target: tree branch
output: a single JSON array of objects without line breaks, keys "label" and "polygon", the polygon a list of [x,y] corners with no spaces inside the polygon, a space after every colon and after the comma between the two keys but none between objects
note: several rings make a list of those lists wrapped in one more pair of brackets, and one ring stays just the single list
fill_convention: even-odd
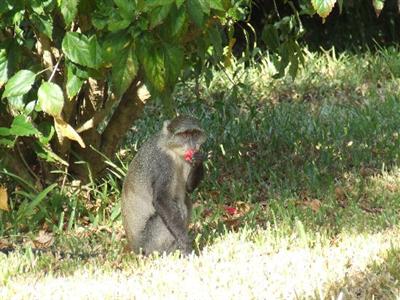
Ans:
[{"label": "tree branch", "polygon": [[114,154],[116,149],[120,144],[127,131],[130,129],[134,122],[142,113],[146,99],[141,99],[138,92],[143,85],[142,83],[138,84],[138,81],[134,81],[124,94],[118,106],[114,112],[102,135],[101,150],[108,158]]}]

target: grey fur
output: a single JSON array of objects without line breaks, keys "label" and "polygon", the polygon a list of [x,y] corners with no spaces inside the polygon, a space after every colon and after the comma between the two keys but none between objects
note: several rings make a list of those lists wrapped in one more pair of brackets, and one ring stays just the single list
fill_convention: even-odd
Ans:
[{"label": "grey fur", "polygon": [[[202,178],[203,172],[202,162],[189,163],[184,160],[183,155],[186,150],[194,147],[198,150],[205,139],[204,131],[195,122],[191,122],[191,118],[179,117],[180,119],[165,122],[162,130],[144,143],[129,166],[128,172],[123,185],[122,196],[122,211],[123,223],[130,248],[136,253],[148,254],[154,251],[170,253],[178,249],[185,253],[192,252],[188,235],[188,226],[190,219],[192,205],[186,194],[194,189]],[[184,132],[190,130],[189,136],[176,136],[174,132]],[[172,132],[168,127],[172,122],[174,131]]]}]

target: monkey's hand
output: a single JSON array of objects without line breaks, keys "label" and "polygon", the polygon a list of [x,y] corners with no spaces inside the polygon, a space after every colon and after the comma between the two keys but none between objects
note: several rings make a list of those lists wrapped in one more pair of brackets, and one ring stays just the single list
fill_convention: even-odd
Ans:
[{"label": "monkey's hand", "polygon": [[191,161],[190,161],[192,165],[198,165],[202,163],[206,160],[207,156],[207,154],[197,151],[192,156],[192,157]]}]

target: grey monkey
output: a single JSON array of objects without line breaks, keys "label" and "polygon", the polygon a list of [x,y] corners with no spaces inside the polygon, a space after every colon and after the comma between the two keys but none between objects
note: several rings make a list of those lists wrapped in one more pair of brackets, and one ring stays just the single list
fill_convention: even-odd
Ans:
[{"label": "grey monkey", "polygon": [[165,121],[162,130],[146,141],[138,151],[130,165],[123,185],[122,196],[122,219],[130,249],[136,253],[149,254],[155,251],[170,253],[178,249],[185,254],[192,252],[191,243],[188,234],[188,226],[191,214],[192,204],[186,195],[197,187],[204,175],[203,163],[204,155],[199,151],[200,147],[206,140],[206,136],[198,121],[194,118],[186,116],[180,116],[170,121]]}]

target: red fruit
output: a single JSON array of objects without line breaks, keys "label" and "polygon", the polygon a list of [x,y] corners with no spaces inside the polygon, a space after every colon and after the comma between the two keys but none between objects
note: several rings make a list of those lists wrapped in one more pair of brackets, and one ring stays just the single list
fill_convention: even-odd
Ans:
[{"label": "red fruit", "polygon": [[224,208],[226,212],[230,215],[235,215],[237,213],[237,209],[235,207],[225,206],[225,208]]},{"label": "red fruit", "polygon": [[192,158],[195,152],[195,150],[193,149],[189,149],[185,152],[184,157],[185,160],[190,162],[191,160],[192,162]]}]

